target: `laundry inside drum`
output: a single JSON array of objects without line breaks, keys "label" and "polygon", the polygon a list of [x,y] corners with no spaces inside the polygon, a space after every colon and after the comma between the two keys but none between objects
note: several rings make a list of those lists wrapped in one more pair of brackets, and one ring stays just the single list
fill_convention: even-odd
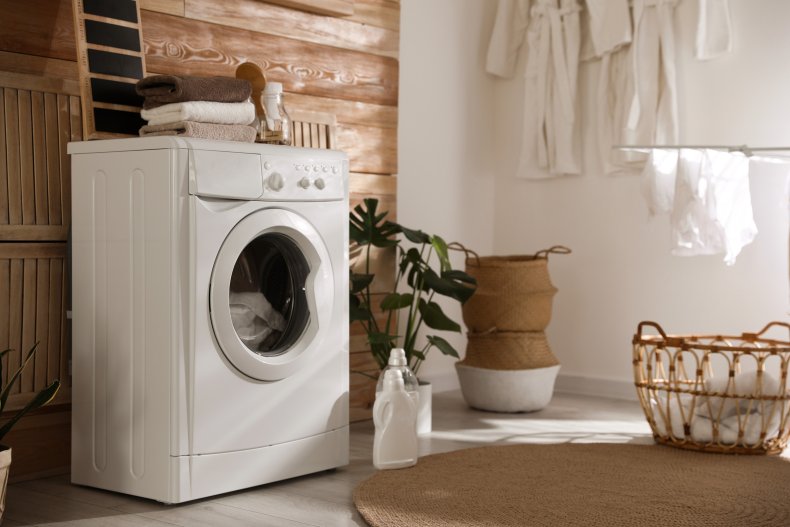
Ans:
[{"label": "laundry inside drum", "polygon": [[239,255],[231,276],[229,300],[232,323],[241,342],[253,352],[267,356],[279,355],[288,351],[302,336],[311,318],[306,297],[306,282],[309,272],[309,265],[298,245],[289,237],[280,233],[265,233],[252,240]]}]

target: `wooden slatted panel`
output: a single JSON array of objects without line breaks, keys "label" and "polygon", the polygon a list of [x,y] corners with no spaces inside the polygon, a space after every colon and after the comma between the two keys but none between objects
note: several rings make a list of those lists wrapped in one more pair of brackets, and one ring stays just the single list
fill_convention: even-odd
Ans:
[{"label": "wooden slatted panel", "polygon": [[65,145],[73,136],[73,126],[80,127],[80,108],[71,102],[79,99],[71,95],[40,90],[43,88],[60,88],[64,83],[53,83],[43,78],[26,75],[0,74],[0,130],[0,159],[4,161],[0,165],[0,241],[65,241],[70,220],[70,164]]},{"label": "wooden slatted panel", "polygon": [[35,343],[39,343],[33,362],[23,371],[20,382],[12,389],[7,409],[21,408],[34,394],[57,378],[64,380],[64,385],[57,397],[57,401],[69,401],[67,359],[65,306],[67,297],[66,264],[66,243],[0,243],[0,329],[0,349],[13,349],[4,365],[2,382],[7,382],[9,374],[18,368],[22,357]]},{"label": "wooden slatted panel", "polygon": [[336,125],[336,118],[332,113],[304,111],[298,110],[288,110],[292,121],[293,146],[324,149],[330,149],[335,147],[334,132]]}]

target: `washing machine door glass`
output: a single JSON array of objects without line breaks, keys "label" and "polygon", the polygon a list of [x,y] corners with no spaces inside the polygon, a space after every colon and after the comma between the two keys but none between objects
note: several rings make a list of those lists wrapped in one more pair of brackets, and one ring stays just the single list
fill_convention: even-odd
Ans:
[{"label": "washing machine door glass", "polygon": [[306,258],[292,239],[282,233],[268,232],[252,240],[241,253],[231,274],[229,304],[233,326],[240,340],[250,351],[266,356],[274,356],[285,352],[302,336],[310,317],[306,296],[306,280],[310,270]]},{"label": "washing machine door glass", "polygon": [[320,235],[308,221],[293,212],[281,209],[264,209],[248,215],[232,229],[219,251],[212,273],[210,288],[211,321],[217,341],[226,358],[242,373],[252,378],[267,381],[275,381],[294,374],[301,363],[314,353],[327,327],[330,314],[326,308],[333,305],[334,284],[328,252]]}]

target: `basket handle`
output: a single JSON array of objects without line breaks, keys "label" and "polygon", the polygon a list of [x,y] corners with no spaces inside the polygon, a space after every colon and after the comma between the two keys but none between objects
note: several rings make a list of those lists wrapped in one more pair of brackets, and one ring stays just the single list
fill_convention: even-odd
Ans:
[{"label": "basket handle", "polygon": [[452,242],[447,244],[447,248],[451,250],[463,251],[468,259],[470,254],[474,256],[476,260],[478,268],[480,266],[479,255],[474,251],[465,247],[464,245],[459,242]]},{"label": "basket handle", "polygon": [[644,327],[649,326],[656,330],[665,340],[668,338],[666,334],[659,324],[655,322],[651,321],[643,321],[638,324],[637,335],[636,333],[635,338],[641,339],[642,337]]},{"label": "basket handle", "polygon": [[742,333],[742,339],[747,340],[755,340],[760,337],[774,326],[779,326],[787,328],[790,334],[790,324],[783,322],[776,321],[772,321],[767,324],[763,329],[756,333]]},{"label": "basket handle", "polygon": [[548,259],[549,254],[569,254],[572,252],[570,248],[560,245],[556,245],[547,249],[541,250],[535,253],[534,258],[544,258]]}]

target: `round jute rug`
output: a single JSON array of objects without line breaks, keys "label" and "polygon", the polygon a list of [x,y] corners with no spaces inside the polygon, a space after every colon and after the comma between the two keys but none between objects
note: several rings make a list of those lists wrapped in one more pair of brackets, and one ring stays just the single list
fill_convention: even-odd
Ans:
[{"label": "round jute rug", "polygon": [[556,445],[522,445],[482,447],[423,457],[411,468],[378,472],[355,488],[353,503],[372,527],[546,526],[665,527],[790,527],[790,461],[779,457],[743,456],[700,453],[654,445],[600,444],[560,444]]}]

